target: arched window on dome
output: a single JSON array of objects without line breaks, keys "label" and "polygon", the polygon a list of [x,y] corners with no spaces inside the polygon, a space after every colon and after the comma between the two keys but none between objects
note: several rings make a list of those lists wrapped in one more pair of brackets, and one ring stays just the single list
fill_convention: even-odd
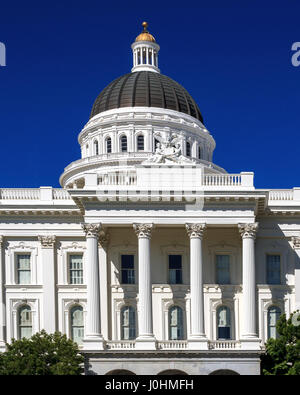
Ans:
[{"label": "arched window on dome", "polygon": [[183,311],[181,307],[177,306],[172,306],[169,310],[169,340],[182,340],[184,337],[183,316]]},{"label": "arched window on dome", "polygon": [[198,146],[198,159],[202,159],[202,150],[200,146]]},{"label": "arched window on dome", "polygon": [[94,146],[94,155],[99,155],[99,145],[97,140],[94,140],[94,144],[93,142]]},{"label": "arched window on dome", "polygon": [[186,156],[189,157],[191,156],[191,146],[189,142],[186,142]]},{"label": "arched window on dome", "polygon": [[275,306],[270,306],[268,309],[267,319],[268,321],[267,326],[268,324],[268,339],[270,338],[274,338],[274,339],[278,338],[278,335],[276,327],[277,322],[281,314],[281,310],[279,307]]},{"label": "arched window on dome", "polygon": [[127,152],[127,137],[124,135],[123,135],[120,140],[121,150],[121,152]]},{"label": "arched window on dome", "polygon": [[85,149],[86,153],[86,157],[90,156],[89,155],[89,146],[90,145],[86,144]]},{"label": "arched window on dome", "polygon": [[84,336],[84,325],[83,314],[83,310],[82,306],[76,305],[70,310],[70,324],[71,331],[70,336],[72,340],[78,344],[81,344]]},{"label": "arched window on dome", "polygon": [[226,306],[220,306],[217,310],[217,338],[221,340],[227,339],[231,339],[231,324],[230,309]]},{"label": "arched window on dome", "polygon": [[107,137],[105,141],[106,153],[111,153],[112,151],[112,142],[110,137]]},{"label": "arched window on dome", "polygon": [[144,151],[144,136],[142,135],[138,135],[137,138],[137,150],[140,151]]},{"label": "arched window on dome", "polygon": [[30,306],[26,305],[24,305],[19,309],[18,314],[18,331],[19,339],[25,338],[29,339],[32,335],[32,314]]},{"label": "arched window on dome", "polygon": [[136,315],[134,307],[130,306],[124,306],[121,311],[121,340],[132,340],[136,338]]}]

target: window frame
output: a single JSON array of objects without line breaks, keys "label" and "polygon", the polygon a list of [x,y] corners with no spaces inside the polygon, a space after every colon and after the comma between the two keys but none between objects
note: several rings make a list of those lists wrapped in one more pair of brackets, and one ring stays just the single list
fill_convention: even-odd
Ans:
[{"label": "window frame", "polygon": [[[233,336],[232,325],[232,312],[230,307],[224,304],[220,304],[216,309],[216,340],[221,341],[232,340]],[[229,325],[225,326],[219,326],[219,311],[222,309],[226,309],[227,312],[228,310],[229,316]],[[219,337],[219,328],[229,328],[229,337]]]},{"label": "window frame", "polygon": [[[77,286],[80,285],[84,285],[84,253],[80,251],[74,252],[76,251],[69,251],[67,254],[67,280],[69,285]],[[71,256],[81,256],[82,260],[82,266],[81,270],[82,274],[82,282],[80,283],[72,283],[71,280],[71,270],[70,266],[71,262]],[[72,269],[74,271],[79,269]]]},{"label": "window frame", "polygon": [[[79,342],[76,342],[79,346],[81,345],[85,335],[85,331],[84,314],[84,309],[82,305],[80,304],[73,304],[69,309],[69,338],[73,340],[75,342],[74,338],[73,333],[73,329],[74,327],[78,328],[82,328],[83,332],[82,340],[79,344]],[[82,325],[76,325],[76,326],[72,324],[72,312],[76,309],[81,309],[82,315]]]},{"label": "window frame", "polygon": [[[119,138],[120,150],[120,152],[128,152],[128,138],[126,134],[122,134]],[[123,150],[123,139],[126,139],[126,150]]]},{"label": "window frame", "polygon": [[[282,255],[279,253],[273,252],[275,253],[266,253],[265,258],[265,272],[266,284],[269,285],[273,286],[274,285],[281,285],[282,283]],[[268,268],[268,257],[271,256],[278,256],[279,258],[279,282],[269,282],[268,273],[269,273]]]},{"label": "window frame", "polygon": [[[32,274],[33,269],[32,264],[32,256],[31,252],[27,252],[27,251],[22,252],[18,251],[15,255],[15,284],[18,285],[22,286],[25,285],[32,285],[33,283],[33,278],[32,280],[33,272]],[[23,283],[22,284],[19,280],[19,274],[21,270],[18,269],[18,265],[19,261],[18,260],[20,256],[29,256],[29,270],[25,270],[30,273],[29,278],[29,282]]]},{"label": "window frame", "polygon": [[[137,314],[136,309],[133,305],[126,304],[121,307],[120,312],[120,339],[126,341],[135,340],[137,336]],[[126,327],[124,324],[124,316],[123,314],[125,310],[126,309],[133,311],[134,315],[134,324],[130,324],[130,312],[128,313],[129,317],[128,324]],[[129,336],[126,340],[124,334],[124,328],[128,328]],[[130,336],[130,331],[133,330],[134,328],[134,336]]]},{"label": "window frame", "polygon": [[[31,306],[27,304],[22,304],[24,305],[19,306],[17,310],[17,338],[20,340],[24,338],[29,339],[33,334],[33,314]],[[21,325],[21,311],[25,309],[28,308],[30,312],[30,321],[31,325]],[[29,337],[21,336],[21,332],[22,328],[31,328],[31,333]]]},{"label": "window frame", "polygon": [[[172,304],[168,309],[168,340],[185,340],[185,332],[184,313],[184,309],[180,306],[176,304]],[[171,311],[175,309],[180,310],[181,312],[181,320],[180,325],[171,325]],[[177,333],[181,331],[181,336],[176,335],[176,339],[172,338],[172,328],[177,328]],[[178,316],[177,319],[178,321]],[[179,326],[179,330],[178,328]]]},{"label": "window frame", "polygon": [[[182,285],[183,283],[183,254],[179,253],[169,253],[167,254],[168,264],[168,284],[173,285]],[[180,256],[181,258],[181,268],[179,269],[170,269],[170,257],[173,256]],[[171,270],[175,270],[176,272],[175,277],[177,280],[177,271],[181,270],[180,271],[180,282],[171,282]]]},{"label": "window frame", "polygon": [[[227,253],[222,253],[216,252],[215,255],[215,283],[219,285],[231,285],[232,282],[231,277],[231,254]],[[219,256],[228,256],[229,261],[228,268],[228,275],[229,277],[228,282],[222,282],[222,283],[218,281],[218,266],[217,257]]]},{"label": "window frame", "polygon": [[[126,252],[121,252],[120,255],[120,285],[135,285],[137,284],[136,271],[136,258],[134,253]],[[124,268],[124,269],[122,267],[122,256],[132,256],[133,258],[133,269]],[[132,272],[133,272],[133,277],[134,281],[132,282],[123,282],[123,270],[129,270]],[[128,277],[129,279],[129,276]]]}]

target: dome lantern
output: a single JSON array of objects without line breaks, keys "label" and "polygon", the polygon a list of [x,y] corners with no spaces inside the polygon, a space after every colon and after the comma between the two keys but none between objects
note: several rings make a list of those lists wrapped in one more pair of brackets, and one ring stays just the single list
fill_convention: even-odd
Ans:
[{"label": "dome lantern", "polygon": [[160,72],[158,65],[158,53],[160,48],[155,39],[147,30],[148,26],[148,22],[143,22],[142,26],[144,29],[142,33],[137,36],[135,41],[131,46],[133,53],[133,65],[132,72],[141,71],[145,71]]}]

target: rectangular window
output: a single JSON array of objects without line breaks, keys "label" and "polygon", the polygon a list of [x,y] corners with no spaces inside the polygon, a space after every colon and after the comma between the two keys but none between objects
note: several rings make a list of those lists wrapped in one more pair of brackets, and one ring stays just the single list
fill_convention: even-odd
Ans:
[{"label": "rectangular window", "polygon": [[135,279],[134,260],[134,255],[121,255],[121,276],[122,284],[133,284],[135,283]]},{"label": "rectangular window", "polygon": [[83,256],[81,255],[69,255],[69,274],[70,284],[83,284]]},{"label": "rectangular window", "polygon": [[31,282],[31,273],[30,258],[30,254],[25,254],[23,255],[17,255],[17,283],[20,284],[30,284]]},{"label": "rectangular window", "polygon": [[169,255],[169,283],[172,284],[182,284],[182,256],[180,255]]},{"label": "rectangular window", "polygon": [[280,255],[267,255],[267,280],[267,284],[279,284],[281,283],[280,276],[281,271],[280,268]]},{"label": "rectangular window", "polygon": [[228,255],[216,255],[216,283],[219,284],[230,284],[230,256]]}]

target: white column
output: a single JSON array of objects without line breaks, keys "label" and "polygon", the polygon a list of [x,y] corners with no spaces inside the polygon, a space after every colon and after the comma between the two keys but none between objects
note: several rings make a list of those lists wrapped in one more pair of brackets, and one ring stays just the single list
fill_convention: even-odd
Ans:
[{"label": "white column", "polygon": [[108,311],[109,296],[108,281],[107,253],[109,239],[109,233],[100,233],[98,244],[99,248],[99,256],[100,278],[100,295],[101,317],[101,331],[104,339],[108,339],[109,326],[108,324],[109,320]]},{"label": "white column", "polygon": [[103,337],[101,333],[101,324],[100,301],[100,281],[98,251],[98,239],[101,228],[101,224],[87,224],[83,223],[82,227],[86,234],[87,254],[86,270],[87,272],[86,279],[87,277],[87,315],[85,333],[83,344],[84,350],[103,350],[104,347],[103,342]]},{"label": "white column", "polygon": [[204,320],[204,305],[203,282],[203,259],[202,242],[203,236],[206,226],[207,225],[203,223],[186,224],[186,229],[190,239],[190,283],[191,305],[191,333],[189,339],[189,349],[208,349],[208,344],[205,333]]},{"label": "white column", "polygon": [[134,224],[134,229],[138,237],[138,257],[139,285],[138,283],[139,292],[138,296],[139,300],[138,314],[139,332],[136,345],[136,349],[156,349],[156,343],[153,331],[152,304],[152,293],[151,270],[151,260],[150,256],[151,252],[151,235],[153,227],[153,224]]},{"label": "white column", "polygon": [[41,245],[41,263],[42,267],[43,289],[43,313],[42,328],[46,330],[46,332],[50,333],[54,333],[57,329],[57,322],[56,299],[56,287],[55,264],[55,257],[54,252],[56,237],[53,235],[47,235],[45,236],[38,236],[38,240],[40,241]]},{"label": "white column", "polygon": [[146,47],[146,62],[147,66],[149,63],[149,49],[150,48]]},{"label": "white column", "polygon": [[0,352],[4,352],[6,348],[5,345],[5,339],[6,317],[6,310],[5,306],[4,289],[5,277],[4,264],[2,260],[3,254],[3,245],[4,241],[3,236],[0,236]]},{"label": "white column", "polygon": [[292,245],[294,249],[296,254],[295,259],[295,310],[299,310],[300,308],[300,238],[299,236],[295,236],[293,237],[292,238]]},{"label": "white column", "polygon": [[258,223],[250,223],[248,224],[239,224],[238,226],[242,237],[243,249],[242,257],[243,285],[243,296],[242,309],[243,323],[241,340],[243,349],[255,349],[259,348],[259,341],[256,328],[256,291],[255,268],[255,240],[258,227]]}]

